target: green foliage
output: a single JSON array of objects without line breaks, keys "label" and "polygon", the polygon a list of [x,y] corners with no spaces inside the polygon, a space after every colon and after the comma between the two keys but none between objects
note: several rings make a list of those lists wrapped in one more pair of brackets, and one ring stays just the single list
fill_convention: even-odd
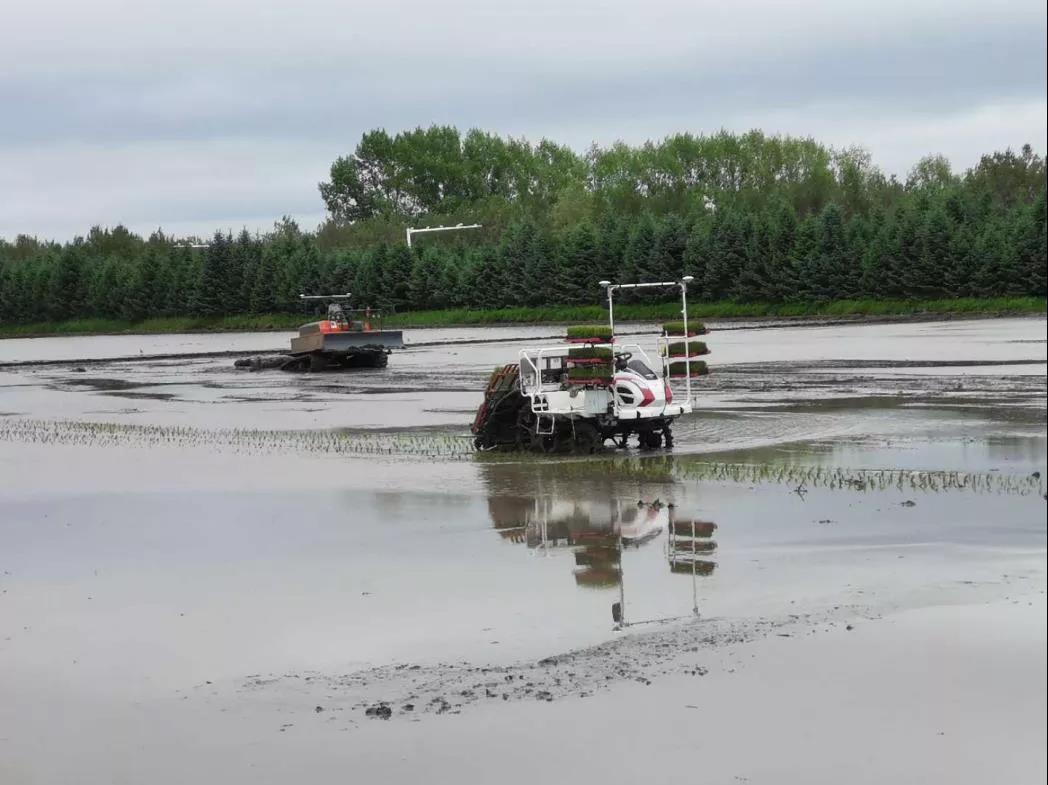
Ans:
[{"label": "green foliage", "polygon": [[[208,243],[155,233],[146,240],[121,227],[92,227],[86,236],[61,245],[22,235],[0,243],[0,323],[8,326],[44,322],[199,320],[209,324],[285,313],[291,323],[313,315],[298,299],[300,293],[353,292],[354,304],[404,312],[455,309],[438,317],[412,315],[438,323],[487,323],[498,320],[540,321],[577,313],[595,321],[604,320],[602,279],[624,282],[672,280],[691,274],[690,314],[718,315],[921,311],[928,301],[956,301],[956,307],[934,305],[935,310],[962,310],[991,298],[1046,297],[1045,161],[1028,147],[985,155],[976,167],[959,175],[939,156],[919,160],[904,183],[883,175],[860,148],[833,152],[811,139],[722,132],[709,136],[680,134],[640,146],[593,147],[583,157],[546,139],[534,144],[478,131],[437,126],[391,135],[379,129],[364,134],[352,155],[336,160],[321,191],[331,217],[312,234],[285,217],[263,236],[215,234]],[[679,317],[675,291],[620,290],[615,311],[656,319]],[[481,230],[422,236],[411,251],[403,243],[405,226],[461,223],[483,223]]]},{"label": "green foliage", "polygon": [[[752,318],[905,318],[934,316],[979,315],[999,316],[1008,315],[1044,314],[1048,308],[1045,297],[996,298],[958,298],[938,300],[853,300],[814,304],[788,303],[738,303],[731,301],[701,304],[695,307],[696,315],[709,319]],[[300,313],[246,314],[216,318],[165,316],[136,321],[123,319],[81,318],[58,321],[31,321],[32,316],[17,324],[0,324],[0,337],[21,337],[45,335],[121,333],[146,334],[159,333],[286,330],[295,328],[307,319]],[[383,320],[384,327],[407,328],[577,322],[598,317],[601,309],[595,306],[552,306],[543,308],[520,308],[495,310],[453,309],[399,313]],[[679,310],[675,304],[639,304],[616,308],[622,321],[657,321]]]}]

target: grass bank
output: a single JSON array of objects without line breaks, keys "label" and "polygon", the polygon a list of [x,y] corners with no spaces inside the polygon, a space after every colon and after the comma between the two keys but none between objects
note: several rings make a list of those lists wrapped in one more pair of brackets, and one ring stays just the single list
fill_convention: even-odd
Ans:
[{"label": "grass bank", "polygon": [[[1048,309],[1044,298],[1019,297],[1015,298],[970,298],[939,300],[845,300],[822,303],[738,303],[732,302],[694,303],[689,308],[689,316],[700,319],[894,317],[1044,314]],[[308,319],[301,314],[262,314],[219,317],[162,317],[133,322],[109,319],[85,319],[27,324],[0,324],[0,338],[40,336],[131,333],[136,334],[241,331],[291,330]],[[551,306],[542,308],[513,308],[493,310],[455,309],[399,313],[387,318],[384,326],[404,328],[580,322],[604,322],[607,310],[599,306]],[[678,303],[616,305],[616,320],[655,321],[679,316]]]}]

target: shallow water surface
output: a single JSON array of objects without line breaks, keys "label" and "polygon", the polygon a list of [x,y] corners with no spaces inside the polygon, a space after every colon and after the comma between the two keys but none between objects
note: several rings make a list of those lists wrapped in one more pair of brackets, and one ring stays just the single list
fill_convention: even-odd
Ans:
[{"label": "shallow water surface", "polygon": [[[294,375],[234,372],[229,357],[106,360],[77,367],[75,358],[129,356],[138,339],[57,339],[0,350],[25,361],[70,357],[69,364],[0,367],[0,773],[43,782],[80,781],[178,781],[157,770],[167,732],[208,765],[225,765],[321,708],[325,722],[351,736],[376,700],[418,704],[418,715],[473,711],[493,694],[498,704],[580,696],[696,669],[670,658],[699,649],[732,651],[757,635],[799,635],[793,624],[830,625],[932,606],[994,602],[1045,589],[1045,321],[1041,318],[953,323],[727,330],[710,334],[714,374],[701,382],[698,412],[678,423],[674,454],[619,453],[592,457],[475,456],[468,450],[468,426],[491,366],[513,359],[517,344],[428,345],[393,354],[389,369],[345,374]],[[141,338],[143,355],[209,350],[230,336]],[[107,763],[97,754],[109,738],[130,732],[140,745]],[[471,668],[522,682],[511,688],[475,690]],[[525,333],[501,329],[448,332],[443,341]],[[572,652],[571,663],[540,678],[530,670]]]}]

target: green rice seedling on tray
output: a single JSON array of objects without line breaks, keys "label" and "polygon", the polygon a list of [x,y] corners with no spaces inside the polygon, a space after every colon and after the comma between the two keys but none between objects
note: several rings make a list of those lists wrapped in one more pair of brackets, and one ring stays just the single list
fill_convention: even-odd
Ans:
[{"label": "green rice seedling on tray", "polygon": [[707,344],[701,341],[688,341],[686,344],[682,341],[669,343],[663,352],[672,358],[689,356],[690,357],[702,356],[710,353]]},{"label": "green rice seedling on tray", "polygon": [[568,354],[568,361],[577,365],[588,363],[611,363],[613,359],[613,350],[609,347],[581,346],[570,348]]},{"label": "green rice seedling on tray", "polygon": [[694,559],[684,559],[678,558],[670,561],[670,571],[675,574],[691,574],[707,576],[713,573],[716,567],[716,563],[708,560]]},{"label": "green rice seedling on tray", "polygon": [[[666,322],[662,326],[665,334],[671,337],[675,337],[679,336],[684,337],[685,329],[683,321]],[[704,324],[697,322],[688,322],[687,337],[691,337],[706,334],[708,331]]]},{"label": "green rice seedling on tray", "polygon": [[612,328],[606,325],[574,325],[566,327],[566,338],[569,342],[592,343],[611,342],[613,338]]},{"label": "green rice seedling on tray", "polygon": [[690,373],[692,377],[708,375],[709,371],[707,365],[704,361],[698,360],[687,363],[681,361],[671,362],[669,365],[669,375],[672,377],[685,377]]},{"label": "green rice seedling on tray", "polygon": [[675,520],[671,525],[671,533],[680,536],[685,536],[705,538],[711,537],[717,528],[717,524],[713,522],[697,520],[687,520]]},{"label": "green rice seedling on tray", "polygon": [[605,363],[601,364],[594,364],[571,368],[568,372],[568,379],[569,383],[581,383],[585,384],[596,383],[606,383],[610,382],[614,374],[614,370],[611,363]]}]

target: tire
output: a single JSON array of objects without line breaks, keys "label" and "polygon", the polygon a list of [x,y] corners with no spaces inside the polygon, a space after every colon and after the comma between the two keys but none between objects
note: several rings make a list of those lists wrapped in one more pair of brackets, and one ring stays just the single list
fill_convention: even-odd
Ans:
[{"label": "tire", "polygon": [[574,430],[573,451],[577,453],[587,454],[591,454],[597,451],[601,445],[600,433],[596,426],[587,421],[576,421],[574,425]]},{"label": "tire", "polygon": [[662,433],[655,431],[642,431],[638,433],[638,438],[641,449],[652,450],[658,449],[662,446],[663,440]]}]

